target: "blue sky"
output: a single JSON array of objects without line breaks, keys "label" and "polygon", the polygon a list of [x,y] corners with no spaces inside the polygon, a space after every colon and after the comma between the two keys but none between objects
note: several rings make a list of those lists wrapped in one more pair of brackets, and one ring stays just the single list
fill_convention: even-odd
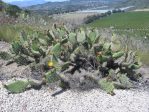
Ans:
[{"label": "blue sky", "polygon": [[[19,1],[32,1],[30,0],[3,0],[4,2],[8,2]],[[59,1],[67,1],[65,0],[44,0],[47,1],[52,1],[50,2]],[[35,0],[35,1],[36,1],[37,0]]]}]

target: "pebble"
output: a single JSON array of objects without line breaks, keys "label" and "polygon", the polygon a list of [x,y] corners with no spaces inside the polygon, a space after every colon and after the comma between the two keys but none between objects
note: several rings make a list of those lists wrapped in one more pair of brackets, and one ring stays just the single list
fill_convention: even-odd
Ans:
[{"label": "pebble", "polygon": [[[115,90],[116,95],[112,96],[103,91],[99,89],[94,89],[86,91],[79,91],[69,90],[57,96],[53,97],[51,96],[54,92],[47,89],[25,91],[24,93],[16,94],[8,94],[7,90],[2,86],[2,82],[0,80],[0,112],[149,112],[149,87],[145,87],[140,89],[122,90]],[[0,50],[2,50],[6,51],[9,49],[9,45],[5,45],[7,44],[3,42],[0,42],[1,46],[0,45]],[[14,66],[12,67],[8,67],[14,69],[16,67]],[[2,65],[0,62],[0,66]]]},{"label": "pebble", "polygon": [[24,93],[16,94],[9,94],[6,92],[8,91],[1,87],[0,92],[0,108],[1,112],[149,112],[149,91],[147,90],[142,89],[136,90],[138,89],[130,90],[115,90],[116,95],[112,96],[106,93],[99,89],[95,89],[88,91],[84,91],[78,92],[80,91],[69,90],[57,96],[53,97],[51,96],[52,92],[50,92],[47,90],[33,90],[25,91]]},{"label": "pebble", "polygon": [[0,90],[3,86],[1,80],[0,82]]}]

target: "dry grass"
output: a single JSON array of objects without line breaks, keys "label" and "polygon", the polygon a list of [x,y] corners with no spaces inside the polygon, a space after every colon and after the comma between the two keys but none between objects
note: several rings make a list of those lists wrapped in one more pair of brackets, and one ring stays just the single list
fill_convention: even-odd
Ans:
[{"label": "dry grass", "polygon": [[26,25],[22,25],[16,24],[18,25],[7,24],[3,24],[5,25],[1,25],[0,30],[0,41],[2,41],[11,42],[15,40],[19,37],[21,32],[24,31],[28,33],[31,33],[37,30],[37,29],[34,28]]},{"label": "dry grass", "polygon": [[54,15],[53,17],[56,22],[61,22],[66,24],[71,25],[74,27],[82,25],[84,22],[84,20],[86,17],[98,14],[100,13],[90,13],[86,12],[88,13],[80,12],[71,12],[73,13],[68,13],[64,14]]},{"label": "dry grass", "polygon": [[147,9],[137,9],[133,11],[149,11],[148,7]]}]

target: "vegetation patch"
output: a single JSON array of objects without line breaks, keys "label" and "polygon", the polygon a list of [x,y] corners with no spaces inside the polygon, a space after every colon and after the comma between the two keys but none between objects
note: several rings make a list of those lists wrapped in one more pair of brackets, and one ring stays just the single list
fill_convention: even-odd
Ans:
[{"label": "vegetation patch", "polygon": [[127,12],[123,13],[119,13],[113,14],[110,16],[105,17],[99,20],[97,20],[89,24],[88,25],[92,27],[105,28],[113,27],[112,28],[117,32],[121,32],[119,33],[123,34],[121,33],[126,34],[129,32],[132,34],[130,35],[135,34],[133,35],[138,34],[140,36],[148,36],[149,34],[149,20],[148,22],[149,18],[149,12]]},{"label": "vegetation patch", "polygon": [[[28,65],[32,68],[40,70],[43,77],[40,84],[46,84],[55,82],[60,81],[60,87],[65,90],[71,88],[70,83],[70,77],[74,82],[76,78],[74,78],[77,72],[81,73],[83,69],[86,72],[82,78],[81,74],[79,84],[80,86],[85,84],[85,81],[90,81],[96,84],[96,85],[109,93],[109,94],[114,95],[114,88],[128,89],[133,87],[133,81],[138,81],[141,75],[135,71],[141,67],[141,63],[136,55],[136,53],[127,49],[127,45],[122,51],[121,43],[114,35],[110,40],[100,37],[100,32],[96,29],[77,29],[74,31],[70,31],[65,27],[58,27],[56,24],[52,29],[48,31],[47,36],[41,37],[39,33],[32,34],[32,38],[29,38],[25,33],[20,36],[20,38],[12,43],[11,54],[11,58],[7,64],[7,65],[14,62],[18,63],[18,65]],[[11,88],[10,91],[14,93],[16,86],[9,86],[9,83],[7,86]],[[39,86],[39,83],[34,82],[34,86]],[[31,81],[32,83],[35,81]],[[20,91],[20,85],[19,88]]]},{"label": "vegetation patch", "polygon": [[21,34],[21,32],[28,32],[28,34],[32,34],[33,32],[37,31],[35,28],[30,26],[17,24],[16,25],[8,24],[10,25],[6,24],[3,24],[5,25],[1,25],[0,30],[0,41],[12,42],[13,41],[17,40]]}]

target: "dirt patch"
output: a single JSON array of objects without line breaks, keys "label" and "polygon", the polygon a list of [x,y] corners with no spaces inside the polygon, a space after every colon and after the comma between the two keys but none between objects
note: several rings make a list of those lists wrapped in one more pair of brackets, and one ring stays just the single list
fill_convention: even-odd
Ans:
[{"label": "dirt patch", "polygon": [[10,48],[10,44],[2,41],[0,41],[0,52],[3,51],[4,51],[8,52]]},{"label": "dirt patch", "polygon": [[135,9],[137,10],[133,10],[136,11],[149,11],[149,9]]},{"label": "dirt patch", "polygon": [[[30,69],[28,66],[19,66],[15,63],[11,64],[7,66],[5,66],[7,62],[8,61],[5,61],[1,59],[0,60],[0,80],[6,80],[16,77],[27,77],[31,74]],[[5,42],[0,41],[0,53],[2,51],[9,52],[10,46],[11,45]]]},{"label": "dirt patch", "polygon": [[148,66],[144,66],[137,71],[140,72],[143,76],[145,80],[149,80],[149,67]]}]

